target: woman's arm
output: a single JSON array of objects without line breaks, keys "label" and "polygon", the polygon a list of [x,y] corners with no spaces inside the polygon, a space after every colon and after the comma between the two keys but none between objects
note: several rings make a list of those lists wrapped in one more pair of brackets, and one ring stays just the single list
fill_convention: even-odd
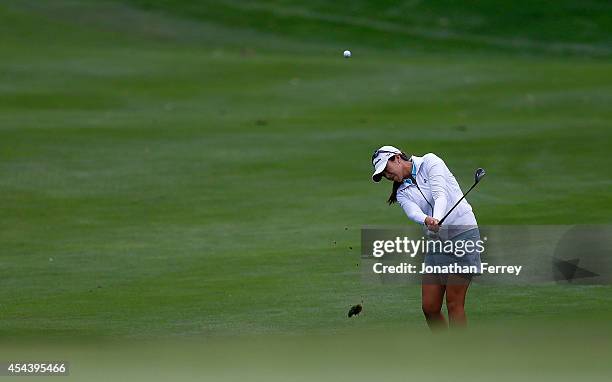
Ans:
[{"label": "woman's arm", "polygon": [[431,191],[434,202],[433,218],[440,220],[445,214],[447,209],[448,199],[446,191],[447,186],[446,183],[446,179],[447,169],[445,164],[442,159],[432,154],[428,154],[433,157],[428,161],[428,176],[430,183]]},{"label": "woman's arm", "polygon": [[398,197],[398,202],[402,207],[409,219],[413,221],[418,224],[425,224],[425,220],[427,216],[420,208],[417,204],[410,200],[405,197]]}]

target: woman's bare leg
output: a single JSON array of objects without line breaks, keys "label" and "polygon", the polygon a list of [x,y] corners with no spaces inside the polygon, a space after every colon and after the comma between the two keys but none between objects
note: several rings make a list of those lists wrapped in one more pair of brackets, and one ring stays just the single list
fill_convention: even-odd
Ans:
[{"label": "woman's bare leg", "polygon": [[470,279],[459,275],[449,275],[446,287],[446,302],[450,325],[454,327],[464,327],[467,325],[467,321],[464,308],[466,295],[470,283]]},{"label": "woman's bare leg", "polygon": [[424,275],[422,282],[422,309],[426,319],[427,323],[431,330],[444,329],[448,326],[444,317],[441,312],[445,290],[445,285],[442,285],[438,280],[437,275]]}]

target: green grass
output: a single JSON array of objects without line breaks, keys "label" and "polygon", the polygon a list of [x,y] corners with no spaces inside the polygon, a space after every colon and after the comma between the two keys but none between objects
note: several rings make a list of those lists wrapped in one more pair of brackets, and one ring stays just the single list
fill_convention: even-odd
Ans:
[{"label": "green grass", "polygon": [[[354,2],[353,8],[331,2],[227,2],[133,1],[122,2],[14,1],[0,3],[0,220],[2,283],[0,290],[0,334],[3,338],[186,337],[265,334],[320,335],[388,328],[424,330],[417,287],[362,284],[359,269],[359,227],[372,224],[409,225],[400,209],[385,206],[388,187],[371,184],[369,154],[382,144],[393,144],[413,153],[436,152],[444,158],[463,185],[469,184],[472,170],[481,165],[490,173],[485,184],[469,198],[481,224],[610,224],[612,77],[609,3],[563,1],[550,16],[542,2],[511,5],[507,18],[496,5],[461,8],[457,2],[435,2],[404,9]],[[610,286],[574,286],[492,287],[476,284],[469,295],[468,312],[474,325],[565,322],[604,322],[612,317]],[[364,297],[368,314],[358,320],[346,321],[346,308]],[[353,59],[341,59],[344,47],[353,49]]]}]

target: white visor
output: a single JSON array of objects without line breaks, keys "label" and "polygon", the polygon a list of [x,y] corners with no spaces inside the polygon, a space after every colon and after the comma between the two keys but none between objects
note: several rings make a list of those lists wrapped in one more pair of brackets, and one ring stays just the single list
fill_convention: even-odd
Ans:
[{"label": "white visor", "polygon": [[374,168],[374,171],[372,175],[372,179],[374,182],[378,182],[381,180],[383,171],[385,170],[388,160],[392,157],[398,154],[401,154],[401,150],[398,149],[392,146],[383,146],[376,151],[372,157],[372,164]]}]

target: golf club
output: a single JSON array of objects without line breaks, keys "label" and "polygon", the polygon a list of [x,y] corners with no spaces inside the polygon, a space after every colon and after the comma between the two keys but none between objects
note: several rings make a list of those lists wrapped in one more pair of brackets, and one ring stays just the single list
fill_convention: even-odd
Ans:
[{"label": "golf club", "polygon": [[444,221],[449,215],[457,206],[467,195],[480,181],[486,174],[485,170],[482,168],[478,168],[475,172],[474,179],[474,183],[469,189],[467,192],[465,192],[461,199],[458,200],[455,204],[446,214],[439,222],[438,225],[441,226]]}]

